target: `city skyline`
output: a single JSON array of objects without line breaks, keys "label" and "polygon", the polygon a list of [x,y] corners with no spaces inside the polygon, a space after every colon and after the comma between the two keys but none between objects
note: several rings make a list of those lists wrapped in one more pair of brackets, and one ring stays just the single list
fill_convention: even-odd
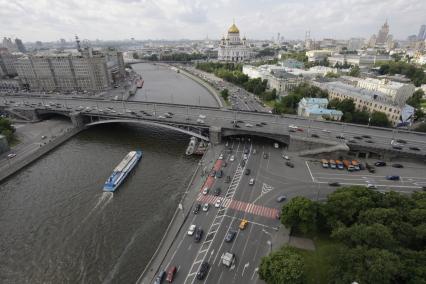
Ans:
[{"label": "city skyline", "polygon": [[34,1],[30,4],[19,1],[0,0],[0,25],[5,27],[1,36],[22,38],[25,42],[36,41],[56,41],[62,38],[70,39],[76,34],[85,39],[120,40],[134,38],[139,40],[154,39],[202,39],[207,36],[212,39],[219,39],[224,35],[234,19],[241,32],[250,39],[270,39],[280,33],[285,39],[304,39],[305,31],[310,30],[312,39],[332,38],[343,39],[354,37],[363,37],[367,39],[378,31],[386,19],[390,27],[390,33],[397,39],[404,39],[413,34],[417,34],[420,26],[426,22],[423,16],[426,12],[426,2],[412,0],[385,1],[375,2],[350,0],[331,3],[325,0],[317,1],[306,0],[301,3],[293,0],[283,2],[270,0],[262,1],[217,1],[219,2],[164,0],[157,1],[141,0],[116,0],[83,2],[73,1],[49,3],[45,1]]}]

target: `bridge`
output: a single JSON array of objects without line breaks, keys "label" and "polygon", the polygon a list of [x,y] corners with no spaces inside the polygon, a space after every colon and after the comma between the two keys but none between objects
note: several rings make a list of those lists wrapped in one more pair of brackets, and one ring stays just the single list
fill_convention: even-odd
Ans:
[{"label": "bridge", "polygon": [[[222,138],[229,136],[240,136],[244,135],[266,137],[287,145],[292,150],[305,150],[309,148],[331,147],[341,144],[345,144],[353,151],[382,156],[402,155],[425,158],[426,148],[426,134],[398,129],[372,127],[328,121],[318,121],[290,115],[281,116],[268,113],[241,111],[191,105],[172,104],[149,102],[136,102],[79,98],[64,98],[19,96],[1,96],[0,101],[0,109],[13,113],[18,117],[36,120],[52,114],[57,114],[69,117],[75,126],[84,127],[110,123],[134,123],[162,127],[181,132],[215,144],[221,142]],[[391,144],[392,140],[403,140],[397,147]],[[238,122],[236,127],[234,121]]]}]

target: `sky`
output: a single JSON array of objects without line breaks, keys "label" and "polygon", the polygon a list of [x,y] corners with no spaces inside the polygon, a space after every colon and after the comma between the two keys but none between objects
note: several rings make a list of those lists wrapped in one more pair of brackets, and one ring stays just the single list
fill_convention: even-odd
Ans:
[{"label": "sky", "polygon": [[280,33],[285,39],[304,39],[306,30],[310,30],[312,39],[330,38],[345,39],[352,37],[369,37],[378,31],[387,18],[390,28],[390,32],[396,39],[406,39],[407,35],[417,34],[421,24],[426,24],[426,0],[216,0],[58,0],[0,0],[0,37],[17,37],[27,41],[56,41],[62,38],[71,39],[77,34],[82,39],[119,40],[133,38],[138,40],[153,39],[203,39],[207,36],[211,39],[219,39],[224,35],[234,19],[242,34],[249,39],[270,39]]}]

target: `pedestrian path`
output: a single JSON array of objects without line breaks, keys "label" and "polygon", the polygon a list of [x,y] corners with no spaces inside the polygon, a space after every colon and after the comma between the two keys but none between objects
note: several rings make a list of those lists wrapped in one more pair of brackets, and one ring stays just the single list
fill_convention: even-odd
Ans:
[{"label": "pedestrian path", "polygon": [[275,219],[280,210],[275,208],[271,208],[263,206],[231,199],[227,198],[223,198],[218,196],[209,195],[205,195],[199,194],[197,201],[203,203],[213,204],[219,199],[223,200],[220,207],[233,209],[239,211],[243,211],[247,213],[264,217],[269,218]]}]

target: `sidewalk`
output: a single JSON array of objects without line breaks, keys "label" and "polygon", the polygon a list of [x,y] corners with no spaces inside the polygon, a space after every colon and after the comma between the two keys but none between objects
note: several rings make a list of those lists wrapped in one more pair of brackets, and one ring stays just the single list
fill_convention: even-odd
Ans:
[{"label": "sidewalk", "polygon": [[191,211],[192,206],[195,201],[198,194],[208,175],[203,173],[205,168],[207,168],[207,173],[211,169],[220,152],[224,149],[220,144],[216,146],[210,146],[199,163],[195,171],[178,207],[175,212],[169,225],[165,232],[163,237],[156,251],[142,273],[139,277],[136,283],[147,284],[152,283],[158,273],[159,269],[173,244],[179,234],[184,223]]}]

